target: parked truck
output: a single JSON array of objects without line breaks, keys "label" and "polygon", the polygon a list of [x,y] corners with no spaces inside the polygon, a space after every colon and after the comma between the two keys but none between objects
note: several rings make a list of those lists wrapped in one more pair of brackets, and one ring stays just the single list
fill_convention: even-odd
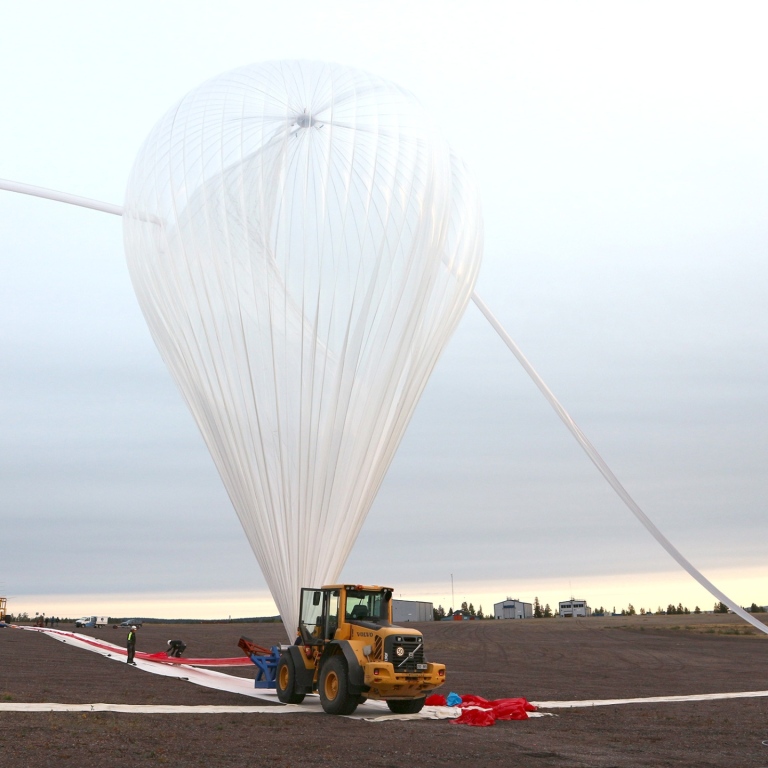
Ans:
[{"label": "parked truck", "polygon": [[88,616],[77,619],[75,622],[75,628],[94,628],[106,626],[109,622],[109,617],[105,616]]}]

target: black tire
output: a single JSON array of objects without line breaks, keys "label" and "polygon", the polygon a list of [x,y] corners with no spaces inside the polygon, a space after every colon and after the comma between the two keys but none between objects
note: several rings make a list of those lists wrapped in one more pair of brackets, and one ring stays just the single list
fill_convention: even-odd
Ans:
[{"label": "black tire", "polygon": [[421,711],[425,702],[425,698],[417,698],[419,699],[401,700],[387,700],[387,705],[392,712],[396,714],[415,714]]},{"label": "black tire", "polygon": [[278,698],[282,703],[289,704],[298,704],[302,703],[305,697],[305,693],[295,691],[296,678],[295,667],[292,658],[287,654],[283,654],[280,658],[276,670],[276,689]]},{"label": "black tire", "polygon": [[318,690],[322,707],[326,713],[337,715],[349,715],[353,713],[359,704],[359,696],[349,694],[349,677],[346,662],[341,655],[329,657],[323,664],[320,673]]}]

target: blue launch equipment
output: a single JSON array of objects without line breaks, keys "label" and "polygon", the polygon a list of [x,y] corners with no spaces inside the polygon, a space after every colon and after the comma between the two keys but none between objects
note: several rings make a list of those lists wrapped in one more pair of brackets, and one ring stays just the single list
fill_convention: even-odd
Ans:
[{"label": "blue launch equipment", "polygon": [[241,637],[238,645],[254,664],[257,668],[255,683],[255,688],[276,688],[276,671],[280,656],[280,650],[279,646],[272,646],[270,650],[256,644],[249,638],[245,637]]}]

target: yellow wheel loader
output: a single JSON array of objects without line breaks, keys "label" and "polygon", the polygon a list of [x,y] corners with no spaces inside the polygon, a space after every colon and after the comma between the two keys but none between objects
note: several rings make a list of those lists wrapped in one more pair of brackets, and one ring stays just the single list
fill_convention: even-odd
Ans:
[{"label": "yellow wheel loader", "polygon": [[318,692],[324,711],[330,714],[349,715],[366,699],[385,700],[391,711],[401,714],[418,713],[423,706],[427,694],[445,682],[445,665],[427,662],[424,652],[423,636],[416,630],[392,625],[392,589],[387,587],[354,585],[330,585],[321,588],[302,588],[298,634],[294,644],[282,648],[276,671],[276,686],[278,697],[284,703],[300,704],[308,693]]}]

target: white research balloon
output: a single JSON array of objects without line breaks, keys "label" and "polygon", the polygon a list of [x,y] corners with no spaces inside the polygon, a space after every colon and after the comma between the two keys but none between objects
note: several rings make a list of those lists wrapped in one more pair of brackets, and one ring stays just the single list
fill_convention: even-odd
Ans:
[{"label": "white research balloon", "polygon": [[401,88],[363,72],[334,64],[288,61],[249,65],[219,76],[190,92],[159,121],[140,150],[126,191],[123,235],[132,282],[153,338],[197,422],[275,600],[290,637],[297,627],[299,589],[336,582],[435,364],[468,303],[479,269],[482,250],[482,223],[478,193],[467,172],[416,99]]}]

